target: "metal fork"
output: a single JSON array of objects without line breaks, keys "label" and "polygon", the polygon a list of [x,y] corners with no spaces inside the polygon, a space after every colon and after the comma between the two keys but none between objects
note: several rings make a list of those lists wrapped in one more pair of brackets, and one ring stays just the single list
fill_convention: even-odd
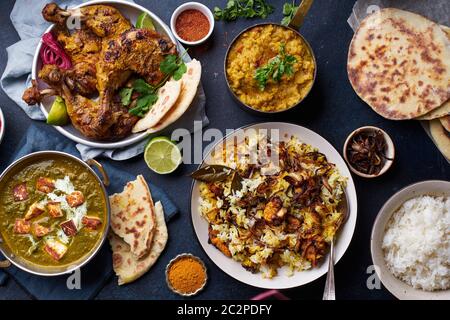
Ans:
[{"label": "metal fork", "polygon": [[[323,300],[336,300],[335,291],[334,267],[334,245],[336,234],[331,241],[329,257],[328,269],[326,281],[323,296]],[[339,206],[343,214],[338,230],[339,230],[342,225],[347,221],[349,215],[349,211],[347,199],[347,195],[344,193],[345,197]]]}]

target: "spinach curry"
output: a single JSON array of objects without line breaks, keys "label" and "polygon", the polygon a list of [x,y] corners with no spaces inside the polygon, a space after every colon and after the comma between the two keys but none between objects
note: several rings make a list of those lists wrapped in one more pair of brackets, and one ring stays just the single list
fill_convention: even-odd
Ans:
[{"label": "spinach curry", "polygon": [[14,254],[34,264],[41,266],[63,266],[76,263],[93,249],[101,239],[105,226],[107,210],[102,187],[94,175],[79,163],[69,158],[53,155],[36,161],[20,164],[10,172],[0,187],[0,229],[4,242]]}]

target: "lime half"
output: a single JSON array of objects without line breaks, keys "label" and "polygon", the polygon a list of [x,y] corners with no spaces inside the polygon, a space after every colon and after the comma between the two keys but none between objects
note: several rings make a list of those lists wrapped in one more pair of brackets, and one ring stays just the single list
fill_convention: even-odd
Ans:
[{"label": "lime half", "polygon": [[146,29],[155,30],[155,27],[151,18],[147,13],[143,12],[138,17],[136,23],[136,28],[141,28]]},{"label": "lime half", "polygon": [[166,137],[155,137],[148,143],[145,149],[144,154],[144,158],[146,163],[151,170],[159,174],[167,174],[175,171],[182,161],[181,153],[179,149],[176,144]]},{"label": "lime half", "polygon": [[54,101],[51,108],[47,118],[47,124],[59,126],[67,124],[69,122],[69,118],[67,112],[65,103],[63,99],[59,96],[57,96]]}]

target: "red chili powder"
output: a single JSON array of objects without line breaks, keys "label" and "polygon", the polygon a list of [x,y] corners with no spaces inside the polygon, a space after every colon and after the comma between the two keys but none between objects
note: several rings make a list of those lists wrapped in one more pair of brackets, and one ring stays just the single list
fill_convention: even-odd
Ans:
[{"label": "red chili powder", "polygon": [[197,10],[193,9],[189,9],[184,11],[179,14],[176,20],[175,27],[177,33],[180,37],[186,41],[194,42],[203,39],[208,33],[210,28],[210,24],[208,18],[201,12]]}]

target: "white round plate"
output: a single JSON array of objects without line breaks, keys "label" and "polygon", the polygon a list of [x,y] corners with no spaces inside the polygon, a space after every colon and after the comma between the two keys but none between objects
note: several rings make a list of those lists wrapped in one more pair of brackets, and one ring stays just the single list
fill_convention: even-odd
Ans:
[{"label": "white round plate", "polygon": [[[200,216],[200,203],[199,182],[194,181],[192,186],[191,205],[191,211],[192,221],[195,232],[202,247],[211,260],[221,269],[230,276],[242,282],[252,286],[269,289],[283,289],[297,287],[313,281],[326,273],[328,264],[328,255],[318,267],[302,272],[296,272],[291,277],[286,274],[286,267],[282,268],[277,276],[271,279],[263,278],[261,273],[253,274],[242,267],[240,263],[229,258],[224,255],[212,245],[208,243],[208,222]],[[326,140],[316,133],[306,128],[293,124],[278,122],[270,122],[251,125],[243,128],[243,130],[252,129],[258,130],[263,129],[269,130],[278,128],[280,140],[286,137],[295,136],[302,142],[309,144],[315,147],[327,157],[328,161],[335,164],[343,176],[348,177],[348,183],[346,191],[348,201],[349,215],[347,222],[345,223],[339,233],[335,247],[335,263],[341,259],[350,244],[355,228],[357,216],[357,197],[354,183],[350,173],[345,162],[333,146]],[[212,147],[207,154],[203,163],[209,163]],[[224,138],[229,141],[237,135],[232,134]]]},{"label": "white round plate", "polygon": [[[170,29],[160,18],[150,11],[143,7],[134,3],[117,0],[96,0],[86,2],[73,8],[83,7],[96,4],[110,5],[116,8],[134,25],[135,25],[137,18],[142,12],[146,12],[152,19],[155,27],[158,32],[170,38],[171,41],[176,44],[177,42],[170,30]],[[131,134],[127,137],[115,142],[103,142],[90,139],[84,136],[70,124],[63,126],[55,126],[56,130],[68,138],[74,141],[91,147],[108,149],[125,147],[141,141],[147,137],[148,133],[146,132]],[[37,79],[37,75],[42,65],[39,53],[41,48],[42,42],[40,42],[37,46],[33,62],[32,73],[32,79]],[[40,107],[46,118],[54,100],[53,96],[44,99],[40,105]],[[38,79],[38,84],[39,88],[44,88],[48,86],[42,81]],[[53,29],[53,24],[45,32],[47,33]]]},{"label": "white round plate", "polygon": [[0,107],[0,142],[1,144],[5,131],[5,119],[2,111]]},{"label": "white round plate", "polygon": [[450,290],[435,291],[431,292],[413,288],[413,287],[398,279],[389,271],[385,262],[382,247],[383,238],[385,233],[386,225],[393,213],[406,201],[412,198],[425,195],[450,197],[450,182],[446,181],[431,180],[416,183],[408,186],[400,190],[389,199],[380,210],[375,221],[372,231],[371,240],[371,252],[373,263],[376,267],[376,272],[383,284],[396,298],[403,300],[450,300]]}]

